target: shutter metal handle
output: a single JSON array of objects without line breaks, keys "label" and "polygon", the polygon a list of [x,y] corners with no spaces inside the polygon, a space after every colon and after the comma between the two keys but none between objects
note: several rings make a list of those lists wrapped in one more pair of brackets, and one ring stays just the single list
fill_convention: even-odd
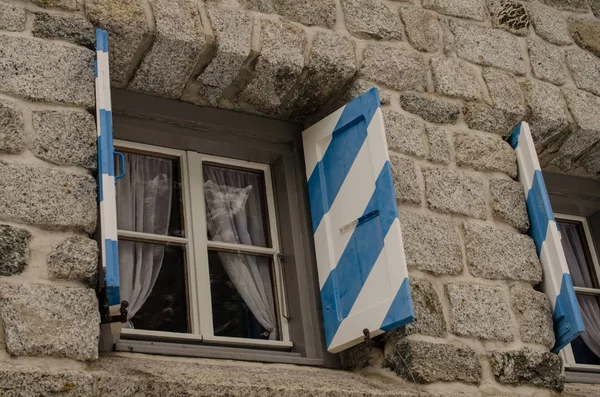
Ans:
[{"label": "shutter metal handle", "polygon": [[125,175],[125,159],[123,153],[115,151],[114,150],[114,155],[120,157],[121,174],[117,176],[115,176],[115,181],[124,177]]},{"label": "shutter metal handle", "polygon": [[276,256],[279,268],[282,281],[281,286],[281,307],[282,315],[286,320],[290,320],[288,308],[287,293],[285,285],[286,280],[285,279],[285,275],[283,263],[284,261],[284,255],[278,254],[274,256]]}]

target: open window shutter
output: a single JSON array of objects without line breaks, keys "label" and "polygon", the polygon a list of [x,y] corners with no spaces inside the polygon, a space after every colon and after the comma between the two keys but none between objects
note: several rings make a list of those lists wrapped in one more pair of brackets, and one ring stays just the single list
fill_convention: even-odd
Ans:
[{"label": "open window shutter", "polygon": [[303,132],[303,140],[309,195],[327,347],[330,352],[336,353],[364,341],[364,330],[368,330],[371,337],[413,321],[414,315],[392,176],[378,91],[372,89]]},{"label": "open window shutter", "polygon": [[112,120],[108,52],[108,36],[106,30],[96,29],[96,49],[97,57],[95,65],[95,76],[96,98],[98,169],[100,220],[99,225],[99,233],[101,248],[101,258],[105,277],[107,297],[111,315],[118,315],[120,307],[119,277],[118,256],[116,203],[114,153],[112,133]]},{"label": "open window shutter", "polygon": [[527,209],[531,225],[529,233],[535,243],[543,268],[543,288],[551,302],[554,312],[553,317],[556,342],[552,351],[557,352],[572,341],[585,330],[562,245],[560,233],[556,224],[532,137],[527,123],[522,122],[515,130],[509,138],[509,142],[515,150],[517,155],[519,180],[524,188],[527,201]]}]

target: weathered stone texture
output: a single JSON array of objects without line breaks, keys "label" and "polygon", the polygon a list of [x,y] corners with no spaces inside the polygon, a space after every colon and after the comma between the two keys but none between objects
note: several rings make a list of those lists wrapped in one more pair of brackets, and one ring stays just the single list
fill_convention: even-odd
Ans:
[{"label": "weathered stone texture", "polygon": [[560,48],[536,39],[527,39],[528,51],[533,74],[536,78],[550,82],[557,85],[563,85],[565,82],[565,77],[563,69],[563,52]]},{"label": "weathered stone texture", "polygon": [[77,0],[30,0],[34,3],[39,6],[43,7],[60,8],[68,10],[77,10],[78,8]]},{"label": "weathered stone texture", "polygon": [[600,19],[590,18],[583,19],[569,18],[568,23],[570,32],[576,43],[582,48],[590,51],[600,58],[600,40],[598,39],[600,36]]},{"label": "weathered stone texture", "polygon": [[47,258],[48,270],[50,277],[57,279],[73,280],[83,282],[91,287],[95,287],[97,277],[98,259],[99,251],[97,241],[81,236],[74,236],[66,239],[54,247]]},{"label": "weathered stone texture", "polygon": [[306,36],[303,30],[295,25],[281,21],[261,20],[261,45],[262,49],[255,68],[252,79],[240,96],[240,100],[256,106],[265,113],[273,113],[278,111],[281,104],[286,95],[294,85],[304,66],[304,47],[306,43]]},{"label": "weathered stone texture", "polygon": [[435,52],[439,50],[441,34],[441,27],[436,14],[434,13],[413,8],[401,8],[400,12],[407,32],[408,39],[412,46],[418,50],[428,52]]},{"label": "weathered stone texture", "polygon": [[425,129],[429,146],[429,150],[427,158],[431,161],[442,164],[449,164],[450,158],[450,146],[448,140],[448,134],[444,128],[428,125]]},{"label": "weathered stone texture", "polygon": [[446,324],[440,299],[433,285],[427,280],[423,278],[411,277],[410,280],[411,293],[415,315],[414,321],[405,327],[406,334],[416,334],[433,336],[438,337],[442,337],[446,335]]},{"label": "weathered stone texture", "polygon": [[465,121],[470,129],[485,131],[497,134],[503,137],[507,137],[518,123],[520,120],[501,110],[492,107],[483,103],[468,103],[463,107],[463,112],[465,117]]},{"label": "weathered stone texture", "polygon": [[504,291],[501,287],[476,284],[445,284],[445,291],[450,307],[451,320],[453,332],[460,336],[474,337],[487,340],[513,341],[513,328],[508,301],[505,296]]},{"label": "weathered stone texture", "polygon": [[427,66],[422,56],[413,52],[384,45],[370,45],[365,51],[363,55],[363,63],[360,71],[360,75],[369,80],[387,85],[400,91],[410,90],[419,91],[425,91],[427,76]]},{"label": "weathered stone texture", "polygon": [[75,228],[91,234],[95,231],[97,214],[96,197],[97,181],[89,175],[74,174],[58,170],[1,161],[0,166],[0,216],[7,220],[15,220],[52,228]]},{"label": "weathered stone texture", "polygon": [[462,252],[459,237],[454,224],[450,221],[407,212],[401,212],[400,216],[407,266],[420,270],[430,272],[437,275],[457,275],[463,272]]},{"label": "weathered stone texture", "polygon": [[10,276],[22,273],[25,269],[28,263],[29,257],[29,241],[31,234],[26,230],[5,225],[0,224],[0,276]]},{"label": "weathered stone texture", "polygon": [[212,27],[214,31],[216,40],[216,54],[210,63],[197,79],[200,86],[198,94],[211,105],[216,106],[225,93],[227,88],[233,83],[245,62],[252,55],[252,32],[253,28],[252,21],[244,12],[236,9],[220,7],[209,5],[208,13]]},{"label": "weathered stone texture", "polygon": [[551,43],[561,45],[567,45],[573,42],[568,27],[566,19],[562,16],[560,12],[554,9],[535,2],[531,2],[527,4],[527,9],[531,18],[535,31],[540,37]]},{"label": "weathered stone texture", "polygon": [[313,40],[309,54],[306,70],[300,83],[295,89],[286,110],[289,115],[296,117],[302,117],[316,112],[329,98],[340,90],[356,72],[356,58],[354,42],[334,32],[318,32]]},{"label": "weathered stone texture", "polygon": [[459,171],[447,169],[439,167],[431,167],[422,170],[425,181],[425,185],[426,197],[429,208],[436,210],[443,213],[455,213],[482,219],[486,219],[485,187],[482,178]]},{"label": "weathered stone texture", "polygon": [[79,165],[91,169],[95,169],[97,165],[97,138],[96,125],[93,115],[86,113],[67,110],[63,111],[33,111],[33,129],[34,135],[31,149],[36,156],[54,163],[61,164]]},{"label": "weathered stone texture", "polygon": [[424,94],[410,93],[402,93],[399,98],[400,104],[404,110],[420,116],[421,117],[426,120],[437,123],[453,123],[457,120],[460,113],[460,108],[457,104]]},{"label": "weathered stone texture", "polygon": [[537,145],[543,145],[549,140],[558,134],[562,133],[568,126],[568,122],[560,92],[558,88],[554,86],[534,81],[530,81],[521,84],[524,93],[529,115],[529,122],[533,138]]},{"label": "weathered stone texture", "polygon": [[555,341],[552,316],[552,309],[549,301],[545,293],[539,292],[528,286],[514,285],[510,290],[512,306],[519,328],[521,340],[525,342],[542,344],[549,348],[553,348]]},{"label": "weathered stone texture", "polygon": [[25,30],[27,17],[25,9],[19,5],[0,2],[0,30],[15,31],[21,31]]},{"label": "weathered stone texture", "polygon": [[523,4],[513,0],[488,0],[487,4],[490,11],[493,26],[501,28],[518,35],[528,35],[531,22],[530,18]]},{"label": "weathered stone texture", "polygon": [[387,90],[382,89],[375,84],[371,82],[365,80],[359,79],[353,79],[345,88],[345,92],[341,96],[337,102],[338,105],[336,109],[341,107],[352,100],[370,90],[377,87],[379,93],[380,99],[382,105],[389,104],[391,101],[391,92]]},{"label": "weathered stone texture", "polygon": [[392,40],[402,40],[403,25],[399,14],[396,10],[379,0],[342,0],[342,4],[344,11],[344,16],[347,29],[352,33],[359,35],[364,35],[379,39]]},{"label": "weathered stone texture", "polygon": [[384,358],[384,366],[390,368],[403,378],[410,381],[414,380],[419,383],[428,383],[440,381],[450,382],[455,381],[476,384],[480,383],[482,370],[476,352],[467,346],[457,346],[450,344],[434,343],[412,340],[404,340],[393,346],[387,346]]},{"label": "weathered stone texture", "polygon": [[547,388],[551,388],[561,391],[563,387],[564,376],[562,374],[562,361],[559,355],[548,352],[535,351],[525,348],[525,349],[509,351],[493,351],[490,355],[490,363],[494,374],[497,381],[504,384],[521,385],[530,385]]},{"label": "weathered stone texture", "polygon": [[479,100],[482,98],[481,89],[474,73],[470,66],[458,60],[446,58],[432,58],[431,61],[435,91],[442,94],[461,98],[467,100]]},{"label": "weathered stone texture", "polygon": [[73,47],[26,37],[0,36],[0,89],[5,92],[26,97],[35,101],[61,102],[90,107],[94,106],[94,52],[88,49]]},{"label": "weathered stone texture", "polygon": [[[561,395],[561,397],[588,397],[598,395],[600,395],[600,385],[596,384],[587,384],[569,383],[564,384],[564,390]],[[599,15],[600,13],[600,7],[599,9]]]},{"label": "weathered stone texture", "polygon": [[447,15],[482,21],[486,20],[488,17],[484,0],[423,0],[422,4],[424,8],[433,10],[442,14]]},{"label": "weathered stone texture", "polygon": [[0,378],[2,381],[0,387],[0,391],[4,397],[26,397],[49,396],[82,397],[89,397],[94,395],[93,378],[91,375],[81,371],[48,368],[18,365],[13,365],[3,362],[0,366]]},{"label": "weathered stone texture", "polygon": [[85,0],[85,11],[87,17],[93,25],[108,30],[110,46],[109,59],[111,70],[111,80],[120,86],[125,85],[133,71],[135,60],[144,43],[149,37],[151,33],[144,11],[143,0],[120,1],[116,0]]},{"label": "weathered stone texture", "polygon": [[369,366],[376,365],[376,363],[381,361],[381,357],[382,353],[381,350],[371,344],[363,342],[351,347],[340,352],[340,359],[343,369],[359,370]]},{"label": "weathered stone texture", "polygon": [[0,103],[0,151],[11,153],[20,153],[25,147],[25,140],[24,119],[23,112],[16,103],[2,100]]},{"label": "weathered stone texture", "polygon": [[566,52],[566,63],[571,72],[576,85],[579,88],[600,96],[600,59],[584,51],[576,50],[572,50]]},{"label": "weathered stone texture", "polygon": [[517,169],[516,156],[515,152],[509,144],[496,135],[482,136],[473,133],[461,132],[456,132],[454,135],[454,141],[456,161],[458,166],[470,166],[477,170],[504,172],[515,179],[517,174]]},{"label": "weathered stone texture", "polygon": [[464,221],[463,225],[467,260],[470,272],[475,276],[491,279],[514,280],[525,281],[535,285],[542,281],[542,268],[538,258],[535,245],[531,237],[518,233]]},{"label": "weathered stone texture", "polygon": [[507,70],[519,75],[525,74],[525,67],[524,60],[521,54],[520,46],[517,38],[509,33],[498,29],[494,29],[472,25],[467,25],[450,21],[450,28],[455,37],[456,54],[461,58],[474,63],[486,66],[493,66],[498,68]]},{"label": "weathered stone texture", "polygon": [[203,53],[209,48],[209,39],[203,30],[199,7],[197,0],[150,0],[156,25],[156,35],[152,46],[145,56],[129,86],[133,90],[146,92],[171,98],[179,98],[183,91],[184,87]]},{"label": "weathered stone texture", "polygon": [[335,27],[336,17],[336,5],[335,0],[274,0],[273,3],[274,8],[277,13],[291,20],[310,26],[315,25],[330,28]]},{"label": "weathered stone texture", "polygon": [[32,32],[35,37],[64,40],[93,49],[95,45],[95,30],[92,24],[85,18],[79,15],[73,14],[66,15],[64,14],[53,14],[42,12],[36,12]]},{"label": "weathered stone texture", "polygon": [[560,153],[565,156],[572,158],[580,155],[587,149],[591,147],[600,140],[600,98],[596,96],[574,89],[564,89],[563,93],[567,103],[569,110],[575,121],[575,129],[564,142],[560,149]]},{"label": "weathered stone texture", "polygon": [[520,182],[503,179],[492,178],[490,181],[490,186],[491,204],[493,212],[495,218],[514,227],[522,233],[526,233],[530,226],[529,218],[527,213],[525,196],[523,188]]},{"label": "weathered stone texture", "polygon": [[594,14],[596,17],[600,18],[600,0],[590,0],[590,5]]},{"label": "weathered stone texture", "polygon": [[57,286],[24,284],[15,285],[7,284],[0,284],[0,317],[4,325],[6,351],[13,356],[54,356],[71,358],[79,360],[95,360],[98,356],[98,345],[100,317],[96,295],[94,289],[61,287]]},{"label": "weathered stone texture", "polygon": [[384,122],[386,130],[387,145],[390,150],[419,157],[423,157],[425,154],[422,137],[422,122],[415,117],[410,116],[406,116],[400,113],[387,109],[383,111]]},{"label": "weathered stone texture", "polygon": [[421,191],[417,181],[417,172],[415,164],[412,160],[401,158],[397,156],[391,156],[390,159],[397,201],[402,203],[419,204],[421,203]]},{"label": "weathered stone texture", "polygon": [[588,4],[586,0],[541,0],[542,2],[559,10],[577,12],[588,12]]}]

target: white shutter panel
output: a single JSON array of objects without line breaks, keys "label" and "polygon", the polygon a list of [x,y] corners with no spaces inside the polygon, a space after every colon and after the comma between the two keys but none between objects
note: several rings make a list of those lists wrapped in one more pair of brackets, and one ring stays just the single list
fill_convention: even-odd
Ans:
[{"label": "white shutter panel", "polygon": [[414,315],[392,176],[378,91],[372,89],[303,132],[303,139],[313,228],[327,347],[330,352],[336,353],[361,342],[364,338],[363,330],[367,329],[372,337],[411,322]]},{"label": "white shutter panel", "polygon": [[529,232],[535,243],[543,268],[543,288],[551,303],[554,311],[553,318],[556,343],[552,351],[556,353],[572,341],[584,331],[584,326],[561,242],[561,237],[556,224],[532,137],[527,122],[522,122],[507,140],[516,151],[518,166],[518,177],[525,190],[527,202],[527,209],[531,225]]}]

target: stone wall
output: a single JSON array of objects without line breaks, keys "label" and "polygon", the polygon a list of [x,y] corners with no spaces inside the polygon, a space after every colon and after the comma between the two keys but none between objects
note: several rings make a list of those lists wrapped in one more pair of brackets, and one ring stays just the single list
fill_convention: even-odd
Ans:
[{"label": "stone wall", "polygon": [[[529,227],[522,188],[516,181],[516,155],[503,140],[520,120],[529,120],[544,168],[596,178],[600,172],[600,7],[598,0],[551,0],[535,1],[493,0],[149,0],[0,0],[0,373],[0,390],[11,395],[41,395],[60,392],[69,395],[97,395],[102,378],[107,385],[118,370],[108,358],[89,366],[98,356],[98,305],[94,290],[98,249],[91,236],[96,226],[95,142],[93,64],[94,25],[109,30],[112,85],[152,95],[309,124],[373,86],[380,87],[417,320],[409,326],[344,354],[346,364],[394,382],[401,394],[419,382],[423,391],[439,395],[551,395],[562,388],[561,361],[548,352],[554,341],[548,299],[534,288],[543,278],[532,240],[524,234]],[[156,373],[144,379],[133,360],[129,365],[142,382],[119,395],[143,395],[156,379]],[[366,380],[372,394],[389,395],[373,380]],[[199,385],[188,379],[188,387],[188,394]],[[26,379],[41,379],[25,388]],[[169,390],[170,381],[165,379],[161,390]]]}]

